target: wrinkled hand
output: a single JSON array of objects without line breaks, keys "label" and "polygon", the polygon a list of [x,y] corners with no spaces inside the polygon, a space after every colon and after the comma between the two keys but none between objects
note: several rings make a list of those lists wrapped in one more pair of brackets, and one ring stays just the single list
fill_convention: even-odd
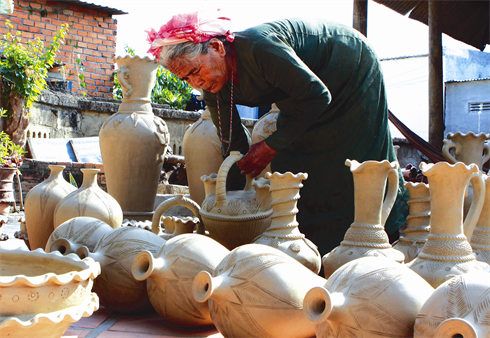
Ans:
[{"label": "wrinkled hand", "polygon": [[272,160],[278,152],[266,144],[264,140],[251,146],[248,152],[237,164],[241,170],[241,174],[251,174],[251,178],[258,176]]}]

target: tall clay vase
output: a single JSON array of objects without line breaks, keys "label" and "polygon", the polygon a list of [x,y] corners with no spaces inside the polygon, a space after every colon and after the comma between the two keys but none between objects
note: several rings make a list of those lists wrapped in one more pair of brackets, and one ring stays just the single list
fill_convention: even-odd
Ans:
[{"label": "tall clay vase", "polygon": [[40,248],[44,249],[48,240],[54,229],[54,212],[57,205],[62,199],[77,189],[63,178],[62,173],[65,166],[55,165],[50,165],[50,175],[47,179],[30,190],[26,196],[24,206],[25,211],[26,227],[31,249],[34,250]]},{"label": "tall clay vase", "polygon": [[416,258],[421,251],[426,241],[430,231],[430,192],[428,184],[421,182],[405,182],[404,187],[408,189],[409,199],[407,202],[409,205],[409,214],[407,217],[407,226],[399,240],[393,244],[393,248],[402,252],[405,256],[405,264]]},{"label": "tall clay vase", "polygon": [[297,201],[300,197],[299,190],[303,186],[301,182],[309,176],[303,173],[294,174],[290,172],[282,174],[276,172],[272,174],[268,172],[264,177],[270,180],[270,191],[272,196],[272,200],[271,204],[273,208],[272,222],[269,228],[262,234],[255,239],[252,243],[268,245],[278,249],[284,252],[298,261],[316,274],[320,273],[321,265],[321,257],[315,244],[310,241],[298,229],[299,224],[296,219],[297,210]]},{"label": "tall clay vase", "polygon": [[13,181],[17,168],[0,168],[0,215],[4,215],[9,214],[10,210],[10,204],[15,201],[14,191],[13,186]]},{"label": "tall clay vase", "polygon": [[315,333],[314,326],[306,317],[303,312],[303,300],[307,292],[313,287],[323,285],[325,280],[292,258],[281,251],[268,246],[256,244],[247,244],[239,247],[230,252],[221,262],[212,274],[204,271],[197,275],[193,284],[193,290],[194,298],[199,302],[208,301],[212,320],[216,327],[224,337],[263,337],[292,338],[313,337]]},{"label": "tall clay vase", "polygon": [[371,338],[402,337],[412,337],[415,320],[421,308],[434,290],[425,280],[405,266],[384,257],[363,257],[347,263],[332,274],[324,286],[312,288],[305,296],[303,304],[305,314],[316,325],[316,338],[324,338],[367,337]]},{"label": "tall clay vase", "polygon": [[123,214],[121,208],[115,199],[110,195],[102,190],[97,183],[97,175],[100,169],[81,169],[83,176],[83,182],[79,189],[72,192],[62,199],[57,205],[54,211],[54,226],[55,228],[71,218],[84,216],[96,218],[108,224],[113,228],[121,226]]},{"label": "tall clay vase", "polygon": [[470,243],[472,247],[477,260],[490,264],[490,176],[484,174],[485,180],[485,199],[483,207],[480,216],[473,233]]},{"label": "tall clay vase", "polygon": [[490,312],[490,273],[486,272],[473,272],[453,277],[439,286],[424,304],[416,318],[414,330],[414,338],[425,338],[440,337],[455,338],[459,337],[464,338],[481,338],[490,336],[490,323],[487,316]]},{"label": "tall clay vase", "polygon": [[192,284],[195,277],[201,271],[213,272],[218,265],[230,251],[209,237],[197,234],[184,234],[167,241],[154,256],[150,251],[144,251],[135,258],[132,267],[132,271],[134,278],[140,281],[146,280],[148,295],[153,306],[159,315],[167,321],[185,327],[195,327],[212,325],[212,322],[207,302],[199,303],[194,300],[192,293]]},{"label": "tall clay vase", "polygon": [[151,220],[164,158],[169,140],[168,128],[165,121],[153,115],[150,97],[151,92],[156,80],[157,62],[148,58],[132,57],[116,57],[118,78],[121,84],[123,94],[123,98],[117,113],[112,115],[104,124],[99,132],[101,153],[105,171],[108,193],[115,198],[122,208],[125,218],[137,220]]},{"label": "tall clay vase", "polygon": [[[429,165],[422,163],[421,167],[424,175],[428,177],[431,200],[430,233],[424,246],[417,258],[407,265],[420,275],[435,288],[453,276],[474,271],[489,270],[490,266],[485,263],[477,261],[469,243],[484,202],[484,184],[480,170],[475,164],[467,166],[461,162],[451,165],[446,162],[441,162]],[[463,223],[463,203],[465,190],[471,180],[475,194],[469,213]]]},{"label": "tall clay vase", "polygon": [[[400,251],[393,249],[389,242],[389,238],[384,229],[384,225],[390,213],[397,196],[398,184],[398,162],[380,161],[367,161],[360,163],[354,160],[346,160],[346,165],[350,167],[354,182],[354,198],[355,208],[354,221],[346,232],[344,239],[340,245],[324,256],[322,261],[326,279],[342,265],[357,258],[369,256],[380,256],[389,258],[401,264],[404,260],[404,255]],[[388,181],[388,189],[385,197],[387,183]]]},{"label": "tall clay vase", "polygon": [[[264,140],[273,133],[277,130],[277,119],[280,111],[274,103],[271,109],[269,113],[268,113],[263,116],[256,122],[252,131],[252,144],[260,142]],[[265,177],[266,172],[271,172],[270,162],[266,167],[257,177]]]},{"label": "tall clay vase", "polygon": [[95,281],[94,290],[99,296],[101,305],[115,312],[130,314],[136,314],[153,311],[153,308],[148,297],[146,281],[139,281],[134,278],[131,272],[132,265],[134,260],[137,255],[144,251],[148,251],[155,254],[166,241],[149,231],[136,227],[130,227],[126,226],[111,230],[100,239],[93,252],[88,251],[86,247],[82,247],[76,252],[81,258],[90,257],[101,264],[101,273]]},{"label": "tall clay vase", "polygon": [[201,178],[204,175],[209,175],[213,173],[217,173],[223,161],[222,156],[221,144],[217,132],[216,128],[213,124],[209,110],[207,108],[202,114],[200,119],[190,126],[185,132],[183,140],[183,146],[185,159],[186,171],[189,189],[190,197],[193,200],[200,206],[206,196]]}]

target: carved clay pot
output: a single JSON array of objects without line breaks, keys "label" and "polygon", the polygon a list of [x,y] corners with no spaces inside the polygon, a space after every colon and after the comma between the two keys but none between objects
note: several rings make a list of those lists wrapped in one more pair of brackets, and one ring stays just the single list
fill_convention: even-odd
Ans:
[{"label": "carved clay pot", "polygon": [[[380,161],[367,161],[360,163],[354,160],[346,160],[346,164],[353,174],[354,186],[354,198],[355,208],[354,221],[346,232],[344,239],[340,245],[324,256],[322,260],[326,279],[342,265],[350,261],[361,257],[372,256],[386,257],[400,263],[404,262],[404,256],[400,251],[393,249],[389,242],[389,238],[384,229],[384,225],[390,213],[397,196],[398,184],[398,162]],[[388,189],[385,197],[386,185],[388,181]]]},{"label": "carved clay pot", "polygon": [[147,57],[143,58],[126,56],[116,58],[118,78],[121,84],[123,94],[123,98],[117,113],[112,115],[104,124],[99,132],[101,153],[105,171],[108,193],[118,201],[126,218],[140,221],[151,220],[164,158],[169,140],[169,133],[165,121],[153,114],[151,104],[150,95],[155,83],[158,63]]},{"label": "carved clay pot", "polygon": [[192,284],[195,277],[201,271],[212,273],[221,261],[229,252],[225,247],[208,237],[197,234],[184,234],[168,241],[162,246],[155,256],[148,251],[144,251],[135,258],[132,267],[132,271],[134,278],[140,281],[147,281],[148,295],[153,306],[160,316],[171,323],[186,327],[194,327],[212,325],[212,322],[207,302],[199,303],[195,301],[192,295]]},{"label": "carved clay pot", "polygon": [[458,337],[469,338],[488,337],[490,333],[490,325],[488,318],[490,300],[489,296],[490,292],[490,274],[487,272],[474,272],[453,277],[439,286],[425,303],[421,309],[415,322],[414,333],[415,338],[443,337],[452,338]]},{"label": "carved clay pot", "polygon": [[303,305],[306,316],[316,324],[316,338],[373,337],[413,337],[413,327],[417,315],[425,302],[431,295],[434,290],[426,281],[405,266],[385,257],[363,257],[347,263],[334,272],[323,287],[312,288],[306,295]]},{"label": "carved clay pot", "polygon": [[[197,225],[198,233],[204,234],[204,230],[199,219],[199,205],[194,201],[182,195],[178,195],[168,199],[161,203],[155,210],[152,221],[152,232],[166,240],[181,234],[188,233],[192,233]],[[195,217],[187,217],[163,216],[164,212],[175,206],[183,206],[191,210]],[[164,224],[165,228],[165,232],[162,232],[160,224],[161,220]]]},{"label": "carved clay pot", "polygon": [[207,108],[202,114],[200,119],[190,126],[185,132],[183,140],[183,144],[187,177],[190,196],[198,205],[201,205],[206,195],[205,194],[204,187],[201,178],[204,175],[209,175],[218,171],[223,161],[222,156],[221,144],[217,132],[216,128],[213,124],[209,110]]},{"label": "carved clay pot", "polygon": [[26,196],[24,206],[25,210],[26,228],[30,244],[32,250],[39,248],[44,249],[48,240],[54,229],[54,212],[57,205],[63,198],[77,189],[76,187],[70,184],[63,178],[62,173],[65,166],[55,165],[49,165],[51,171],[50,175],[47,179],[30,190]]},{"label": "carved clay pot", "polygon": [[217,175],[218,176],[203,176],[202,179],[205,185],[206,197],[202,204],[200,211],[202,220],[211,238],[215,239],[226,247],[231,250],[236,247],[241,245],[250,243],[267,229],[271,223],[272,208],[270,204],[271,197],[268,186],[265,179],[252,180],[250,175],[247,175],[247,181],[244,190],[240,191],[226,191],[226,181],[229,169],[234,163],[239,161],[244,156],[236,151],[232,151],[229,156],[223,163]]},{"label": "carved clay pot", "polygon": [[146,250],[155,254],[166,241],[151,232],[137,227],[126,227],[128,226],[114,229],[103,236],[99,241],[93,253],[82,247],[78,250],[77,254],[81,257],[85,257],[89,256],[101,264],[102,270],[101,275],[95,280],[94,290],[99,296],[101,305],[113,311],[123,313],[136,314],[153,311],[152,306],[148,298],[147,290],[145,281],[136,281],[132,275],[131,270],[132,264],[136,256],[141,252]]},{"label": "carved clay pot", "polygon": [[426,241],[430,231],[430,192],[428,184],[420,182],[405,182],[404,187],[408,189],[409,199],[407,202],[409,205],[409,214],[407,217],[407,226],[402,235],[393,245],[393,248],[400,251],[404,254],[405,258],[404,262],[407,263],[416,258],[421,251]]},{"label": "carved clay pot", "polygon": [[0,168],[0,215],[5,215],[10,213],[10,204],[15,201],[14,191],[13,186],[13,179],[15,175],[17,168]]},{"label": "carved clay pot", "polygon": [[323,285],[326,281],[295,260],[281,251],[268,246],[256,244],[247,244],[239,247],[230,252],[217,267],[212,275],[205,271],[198,274],[193,282],[193,290],[194,298],[200,302],[208,301],[211,317],[216,327],[224,337],[271,337],[284,338],[293,337],[297,338],[314,336],[315,332],[313,324],[307,320],[303,312],[303,299],[307,291],[314,287]]},{"label": "carved clay pot", "polygon": [[[272,104],[272,108],[269,113],[268,113],[263,116],[256,122],[252,131],[252,144],[260,142],[264,140],[273,133],[277,130],[277,119],[280,111],[275,104]],[[266,167],[257,177],[265,177],[266,172],[271,172],[270,162]]]},{"label": "carved clay pot", "polygon": [[0,337],[23,337],[56,338],[61,337],[71,324],[77,321],[82,317],[88,317],[100,307],[97,295],[91,291],[93,284],[93,279],[100,274],[100,265],[89,258],[81,260],[75,255],[62,256],[59,252],[53,253],[45,253],[41,248],[34,251],[18,250],[8,250],[0,248],[0,260],[2,268],[0,276],[0,288],[1,292],[0,305]]},{"label": "carved clay pot", "polygon": [[490,264],[490,176],[486,175],[483,175],[485,180],[485,199],[480,216],[472,235],[470,243],[477,260]]},{"label": "carved clay pot", "polygon": [[106,223],[98,219],[91,217],[75,217],[63,223],[55,229],[50,236],[46,245],[45,251],[48,252],[58,251],[65,255],[71,253],[76,253],[81,246],[85,246],[89,251],[94,252],[95,247],[98,242],[106,233],[110,232],[113,228]]},{"label": "carved clay pot", "polygon": [[267,172],[265,178],[270,180],[270,191],[272,196],[272,200],[271,204],[273,208],[272,221],[271,226],[262,234],[255,239],[252,243],[268,245],[278,249],[284,252],[298,261],[309,269],[318,274],[321,268],[321,257],[317,249],[316,245],[309,240],[302,234],[298,228],[299,224],[296,220],[297,208],[297,200],[300,198],[299,191],[303,186],[301,182],[309,176],[303,173],[294,174],[287,172],[284,174]]},{"label": "carved clay pot", "polygon": [[[490,266],[485,263],[477,261],[468,240],[473,232],[484,202],[482,173],[475,164],[467,166],[461,162],[451,165],[446,162],[441,162],[429,165],[422,163],[421,167],[424,175],[428,177],[431,200],[430,233],[424,246],[417,258],[407,265],[420,275],[435,288],[453,276],[474,271],[489,270]],[[463,224],[463,202],[465,190],[471,180],[475,193],[472,205]]]},{"label": "carved clay pot", "polygon": [[54,212],[54,228],[56,228],[61,224],[70,219],[76,217],[81,217],[83,216],[96,218],[108,224],[113,228],[121,226],[123,214],[121,208],[115,199],[99,187],[97,183],[97,175],[100,169],[81,169],[83,176],[83,181],[81,187],[64,197],[57,205]]}]

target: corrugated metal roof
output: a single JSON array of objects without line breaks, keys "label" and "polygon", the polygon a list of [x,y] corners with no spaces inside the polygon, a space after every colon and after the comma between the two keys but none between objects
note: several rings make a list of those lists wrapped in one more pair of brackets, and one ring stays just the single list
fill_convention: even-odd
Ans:
[{"label": "corrugated metal roof", "polygon": [[485,81],[490,80],[490,77],[486,77],[488,78],[471,79],[461,80],[448,80],[444,82],[446,83],[457,83],[468,82]]},{"label": "corrugated metal roof", "polygon": [[99,11],[103,11],[108,13],[112,15],[117,15],[128,14],[128,13],[121,10],[109,7],[103,6],[98,5],[93,3],[89,3],[84,1],[74,0],[65,0],[63,1],[56,1],[59,2],[82,7]]}]

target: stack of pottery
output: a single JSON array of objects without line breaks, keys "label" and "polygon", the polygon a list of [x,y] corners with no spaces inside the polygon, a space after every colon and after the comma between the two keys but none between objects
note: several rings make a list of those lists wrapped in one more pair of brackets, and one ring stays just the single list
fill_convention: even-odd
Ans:
[{"label": "stack of pottery", "polygon": [[26,196],[24,206],[25,210],[26,226],[27,234],[29,238],[29,245],[32,250],[39,248],[44,249],[49,238],[55,228],[54,223],[54,212],[58,203],[69,194],[76,190],[76,187],[70,184],[63,178],[62,173],[65,166],[54,165],[50,165],[50,177],[30,190]]},{"label": "stack of pottery", "polygon": [[478,221],[472,235],[470,243],[477,260],[490,264],[490,176],[484,174],[485,184],[485,199],[481,213]]},{"label": "stack of pottery", "polygon": [[100,265],[89,258],[81,259],[75,255],[63,256],[59,253],[45,253],[41,248],[34,251],[16,250],[6,250],[0,248],[0,264],[2,268],[0,274],[0,336],[26,338],[34,337],[43,338],[60,338],[71,324],[81,318],[89,316],[100,307],[97,295],[91,291],[93,284],[93,280],[100,274]]},{"label": "stack of pottery", "polygon": [[139,281],[146,281],[148,295],[153,306],[159,315],[166,320],[177,325],[188,327],[208,326],[212,324],[208,306],[208,302],[199,303],[195,301],[192,295],[192,284],[195,277],[201,271],[212,273],[229,251],[219,243],[208,237],[197,234],[183,234],[166,242],[155,255],[148,251],[144,251],[137,255],[132,265],[132,272],[135,279]]},{"label": "stack of pottery", "polygon": [[271,198],[268,181],[263,178],[252,181],[251,176],[247,174],[247,181],[244,190],[238,191],[226,191],[226,181],[228,173],[232,165],[243,157],[238,151],[232,151],[229,156],[222,164],[217,175],[204,176],[201,178],[205,186],[206,197],[201,206],[200,213],[203,222],[210,236],[230,250],[241,245],[251,243],[257,236],[261,234],[270,226],[271,222],[272,208],[270,204]]},{"label": "stack of pottery", "polygon": [[[384,225],[390,213],[397,196],[398,186],[398,162],[380,161],[367,161],[360,163],[354,160],[346,160],[346,164],[353,174],[354,184],[354,196],[355,210],[354,221],[346,232],[344,239],[341,244],[323,257],[323,263],[326,279],[342,265],[357,258],[369,256],[386,257],[400,263],[404,262],[404,255],[400,251],[393,249],[389,242],[388,236],[384,229]],[[386,182],[388,186],[385,198]]]}]

